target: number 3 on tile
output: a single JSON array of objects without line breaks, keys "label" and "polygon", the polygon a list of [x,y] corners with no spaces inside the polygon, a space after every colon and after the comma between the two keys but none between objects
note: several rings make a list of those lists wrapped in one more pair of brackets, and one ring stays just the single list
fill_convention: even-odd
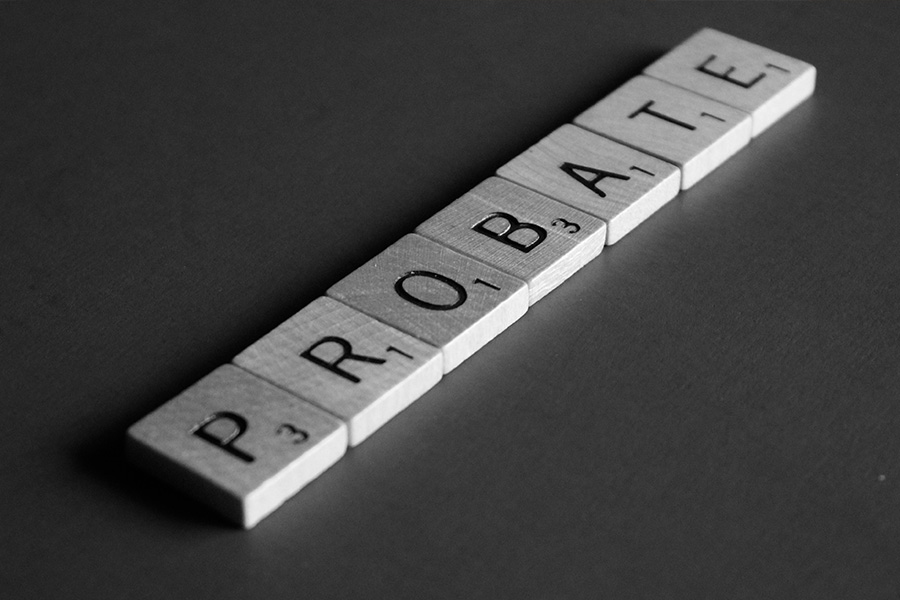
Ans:
[{"label": "number 3 on tile", "polygon": [[581,226],[576,223],[567,220],[563,218],[556,218],[551,222],[551,226],[556,227],[560,227],[566,233],[573,234],[578,232],[581,230]]}]

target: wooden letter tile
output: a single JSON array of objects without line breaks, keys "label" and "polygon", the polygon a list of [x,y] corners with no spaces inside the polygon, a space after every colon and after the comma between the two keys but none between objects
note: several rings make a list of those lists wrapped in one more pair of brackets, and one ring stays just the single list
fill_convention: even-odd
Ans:
[{"label": "wooden letter tile", "polygon": [[602,251],[607,228],[603,221],[501,178],[488,179],[435,215],[416,229],[417,233],[469,255],[525,281],[528,285],[531,305],[546,295]]},{"label": "wooden letter tile", "polygon": [[606,243],[610,245],[618,241],[662,206],[678,194],[681,178],[679,169],[672,164],[567,123],[537,144],[499,169],[498,174],[508,179],[603,219],[608,226]]},{"label": "wooden letter tile", "polygon": [[131,459],[246,528],[250,528],[343,456],[347,446],[347,429],[339,420],[234,366],[226,364],[132,426],[128,432],[127,449]]},{"label": "wooden letter tile", "polygon": [[632,79],[576,118],[576,124],[619,142],[678,165],[682,173],[681,189],[689,188],[747,144],[751,136],[751,119],[747,113],[651,77],[639,76]]},{"label": "wooden letter tile", "polygon": [[349,444],[355,446],[436,384],[442,377],[442,356],[439,350],[330,298],[322,296],[234,358],[234,363],[345,420],[349,430]]},{"label": "wooden letter tile", "polygon": [[677,85],[752,114],[754,138],[811,95],[815,89],[816,68],[804,62],[712,29],[703,29],[645,69],[645,74]]},{"label": "wooden letter tile", "polygon": [[329,289],[328,295],[442,350],[444,373],[453,369],[523,315],[528,309],[528,290],[525,282],[418,235],[409,234]]}]

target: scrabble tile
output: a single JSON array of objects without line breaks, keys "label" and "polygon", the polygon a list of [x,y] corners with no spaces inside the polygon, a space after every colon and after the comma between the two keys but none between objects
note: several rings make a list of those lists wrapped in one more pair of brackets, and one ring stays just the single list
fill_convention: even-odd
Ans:
[{"label": "scrabble tile", "polygon": [[464,253],[525,281],[528,285],[531,305],[542,298],[601,252],[605,244],[606,226],[604,222],[564,204],[495,176],[488,179],[435,215],[416,229],[417,233]]},{"label": "scrabble tile", "polygon": [[815,89],[816,68],[804,62],[712,29],[703,29],[646,68],[643,73],[695,92],[750,113],[753,121],[752,136],[758,135],[811,95]]},{"label": "scrabble tile", "polygon": [[610,245],[618,241],[662,206],[678,194],[681,178],[679,169],[672,164],[567,123],[498,170],[498,175],[603,219],[608,226],[606,243]]},{"label": "scrabble tile", "polygon": [[347,429],[338,419],[234,366],[226,364],[132,426],[128,431],[127,450],[131,459],[246,528],[250,528],[338,460],[347,450]]},{"label": "scrabble tile", "polygon": [[328,295],[442,350],[445,374],[453,369],[523,315],[528,309],[528,290],[525,282],[469,257],[415,234],[409,234],[329,289]]},{"label": "scrabble tile", "polygon": [[355,446],[436,384],[442,377],[442,355],[438,349],[384,324],[331,298],[321,297],[235,357],[234,363],[341,418],[348,425],[350,446]]},{"label": "scrabble tile", "polygon": [[647,76],[636,76],[575,119],[576,124],[619,142],[678,165],[682,173],[681,190],[689,188],[747,144],[751,133],[751,119],[747,113],[675,86]]}]

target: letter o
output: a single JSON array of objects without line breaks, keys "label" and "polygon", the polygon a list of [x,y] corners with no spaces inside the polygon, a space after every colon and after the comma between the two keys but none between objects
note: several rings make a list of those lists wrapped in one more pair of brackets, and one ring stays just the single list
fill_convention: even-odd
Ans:
[{"label": "letter o", "polygon": [[[452,310],[462,305],[467,300],[467,293],[464,287],[455,281],[445,276],[433,272],[421,270],[415,270],[407,273],[398,279],[394,284],[394,288],[398,295],[405,300],[420,307],[431,310]],[[412,295],[404,288],[404,282],[413,277],[424,277],[439,281],[451,287],[457,295],[457,299],[453,302],[449,304],[437,304],[423,300]]]}]

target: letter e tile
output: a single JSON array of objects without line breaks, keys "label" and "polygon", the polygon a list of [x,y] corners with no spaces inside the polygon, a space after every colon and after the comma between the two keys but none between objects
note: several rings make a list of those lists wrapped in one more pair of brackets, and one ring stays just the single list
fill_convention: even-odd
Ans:
[{"label": "letter e tile", "polygon": [[706,28],[698,32],[645,69],[645,74],[685,88],[751,114],[753,123],[752,136],[757,136],[814,93],[816,77],[816,68],[802,61],[715,30]]}]

